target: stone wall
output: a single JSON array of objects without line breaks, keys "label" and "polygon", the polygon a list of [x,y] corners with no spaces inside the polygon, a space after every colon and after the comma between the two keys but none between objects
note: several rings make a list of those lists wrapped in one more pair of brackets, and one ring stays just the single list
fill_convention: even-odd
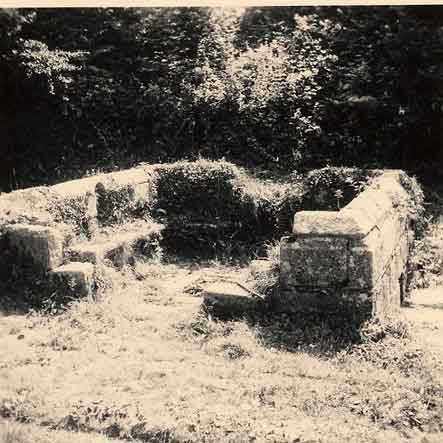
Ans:
[{"label": "stone wall", "polygon": [[[162,226],[152,221],[144,219],[128,221],[124,226],[116,226],[107,234],[107,224],[103,222],[103,212],[108,206],[115,210],[115,204],[130,206],[140,201],[149,202],[153,193],[152,177],[154,173],[152,166],[143,166],[132,169],[75,180],[48,187],[31,188],[0,195],[0,291],[28,287],[37,293],[37,297],[45,297],[56,290],[69,296],[87,296],[92,294],[95,286],[94,277],[97,266],[104,264],[121,268],[133,260],[133,256],[142,249],[147,253],[151,243],[155,244],[159,237]],[[78,234],[73,227],[74,218],[86,225],[85,232]],[[107,198],[112,200],[108,205]]]},{"label": "stone wall", "polygon": [[340,211],[300,211],[294,217],[293,234],[281,240],[281,281],[282,295],[281,302],[301,304],[303,307],[340,306],[351,308],[360,319],[372,316],[383,318],[393,315],[400,307],[406,288],[406,275],[409,252],[414,236],[409,215],[412,208],[411,198],[402,184],[406,176],[402,171],[388,171],[373,180],[371,185]]},{"label": "stone wall", "polygon": [[[399,307],[405,290],[407,261],[414,233],[410,225],[411,198],[402,184],[407,175],[400,171],[388,171],[374,179],[371,185],[340,211],[300,211],[294,216],[293,234],[281,240],[281,301],[298,304],[302,308],[313,307],[336,310],[348,307],[360,318],[375,315],[386,318]],[[155,191],[154,181],[155,167],[149,166],[72,181],[49,187],[41,187],[0,195],[0,277],[4,279],[22,263],[29,263],[33,272],[46,275],[50,281],[75,280],[81,294],[90,294],[91,274],[97,265],[106,262],[120,268],[131,260],[133,252],[141,245],[154,244],[162,228],[159,224],[126,223],[121,232],[112,231],[109,235],[102,234],[107,230],[106,214],[109,208],[115,210],[115,202],[126,207],[133,201],[142,200],[148,206]],[[55,219],[50,203],[55,200],[63,203],[79,199],[84,203],[81,218],[87,225],[87,239],[74,235],[69,223]],[[77,215],[75,206],[70,206],[67,217]]]},{"label": "stone wall", "polygon": [[[51,203],[55,200],[66,202],[74,198],[89,200],[91,195],[95,196],[97,187],[103,190],[130,188],[132,199],[148,198],[153,191],[152,176],[155,166],[151,164],[117,172],[98,174],[90,177],[64,182],[51,186],[42,186],[0,194],[0,228],[9,223],[22,222],[47,225],[51,224],[54,215],[51,210]],[[97,215],[97,202],[93,203],[93,208],[89,202],[89,213]]]}]

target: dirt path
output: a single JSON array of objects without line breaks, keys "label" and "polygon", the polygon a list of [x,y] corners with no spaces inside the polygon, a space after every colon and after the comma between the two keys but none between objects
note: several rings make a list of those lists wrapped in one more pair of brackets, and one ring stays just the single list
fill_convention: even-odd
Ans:
[{"label": "dirt path", "polygon": [[416,341],[433,351],[443,352],[443,286],[433,288],[414,290],[411,295],[410,300],[410,306],[402,308],[402,314],[412,323],[414,330],[414,337]]}]

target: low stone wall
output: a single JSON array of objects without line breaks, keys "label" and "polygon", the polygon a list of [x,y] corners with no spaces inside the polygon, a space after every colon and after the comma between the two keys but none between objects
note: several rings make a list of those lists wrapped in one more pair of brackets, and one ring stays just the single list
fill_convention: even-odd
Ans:
[{"label": "low stone wall", "polygon": [[412,208],[411,198],[402,184],[407,175],[401,171],[388,171],[373,180],[371,185],[340,211],[300,211],[294,217],[293,235],[281,239],[281,278],[282,302],[300,304],[303,308],[324,306],[350,308],[360,320],[372,316],[385,318],[394,314],[400,307],[406,288],[406,277],[408,258],[414,235],[409,215]]},{"label": "low stone wall", "polygon": [[[55,290],[68,296],[83,296],[92,295],[94,288],[94,276],[97,264],[105,263],[120,268],[129,263],[141,247],[148,253],[151,239],[155,243],[161,230],[161,225],[144,219],[114,229],[110,235],[106,235],[106,223],[103,223],[103,212],[112,210],[119,212],[118,206],[135,206],[138,201],[149,201],[153,193],[152,177],[154,173],[152,166],[141,166],[133,169],[75,180],[48,187],[31,188],[0,195],[0,284],[8,289],[23,285],[31,287],[43,297]],[[73,228],[75,220],[80,220],[86,230],[78,236]],[[36,281],[42,282],[40,286],[35,285]]]},{"label": "low stone wall", "polygon": [[53,222],[54,216],[53,206],[54,202],[66,203],[73,199],[83,199],[87,208],[88,216],[94,218],[100,215],[96,195],[97,188],[103,192],[111,190],[116,191],[127,188],[133,201],[149,198],[153,192],[152,175],[156,165],[147,165],[117,172],[100,174],[93,176],[61,183],[53,186],[42,186],[0,194],[0,228],[6,224],[23,222],[32,224],[49,225]]},{"label": "low stone wall", "polygon": [[[406,286],[406,269],[413,232],[410,225],[411,198],[402,184],[407,177],[402,171],[389,171],[376,178],[370,186],[340,211],[300,211],[294,217],[293,235],[281,239],[281,275],[282,301],[298,304],[304,309],[310,306],[322,306],[321,310],[338,309],[347,306],[360,317],[374,315],[385,317],[393,313],[400,305]],[[162,225],[136,225],[118,233],[103,237],[100,229],[106,228],[106,211],[120,211],[114,205],[129,206],[140,199],[147,205],[155,191],[155,165],[147,165],[129,170],[72,181],[49,187],[41,187],[0,195],[0,277],[8,272],[11,263],[29,262],[35,270],[46,275],[50,281],[67,281],[72,277],[83,295],[90,292],[91,279],[90,274],[98,263],[108,262],[117,267],[126,265],[139,244],[148,245],[158,237]],[[72,225],[56,219],[50,204],[55,199],[63,204],[80,199],[83,203],[80,221],[87,224],[87,239],[73,233]],[[76,205],[68,206],[67,218],[79,216]]]}]

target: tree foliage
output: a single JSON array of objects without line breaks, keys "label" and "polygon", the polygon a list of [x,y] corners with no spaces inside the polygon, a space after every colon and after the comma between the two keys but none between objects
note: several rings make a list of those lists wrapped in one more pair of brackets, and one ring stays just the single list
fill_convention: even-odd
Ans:
[{"label": "tree foliage", "polygon": [[425,172],[442,170],[439,142],[443,135],[441,121],[443,102],[441,57],[443,18],[441,7],[372,7],[284,7],[235,9],[217,8],[140,8],[20,9],[0,11],[0,134],[4,160],[0,165],[0,190],[76,177],[94,169],[110,169],[129,166],[140,161],[163,161],[201,156],[225,158],[256,168],[290,171],[328,164],[401,167]]}]

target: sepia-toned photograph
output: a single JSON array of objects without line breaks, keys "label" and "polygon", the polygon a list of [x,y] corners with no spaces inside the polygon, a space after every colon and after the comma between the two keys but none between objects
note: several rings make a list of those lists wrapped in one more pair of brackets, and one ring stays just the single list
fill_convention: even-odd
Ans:
[{"label": "sepia-toned photograph", "polygon": [[239,6],[59,7],[6,8],[0,4],[0,443],[443,443],[443,5],[335,5]]}]

